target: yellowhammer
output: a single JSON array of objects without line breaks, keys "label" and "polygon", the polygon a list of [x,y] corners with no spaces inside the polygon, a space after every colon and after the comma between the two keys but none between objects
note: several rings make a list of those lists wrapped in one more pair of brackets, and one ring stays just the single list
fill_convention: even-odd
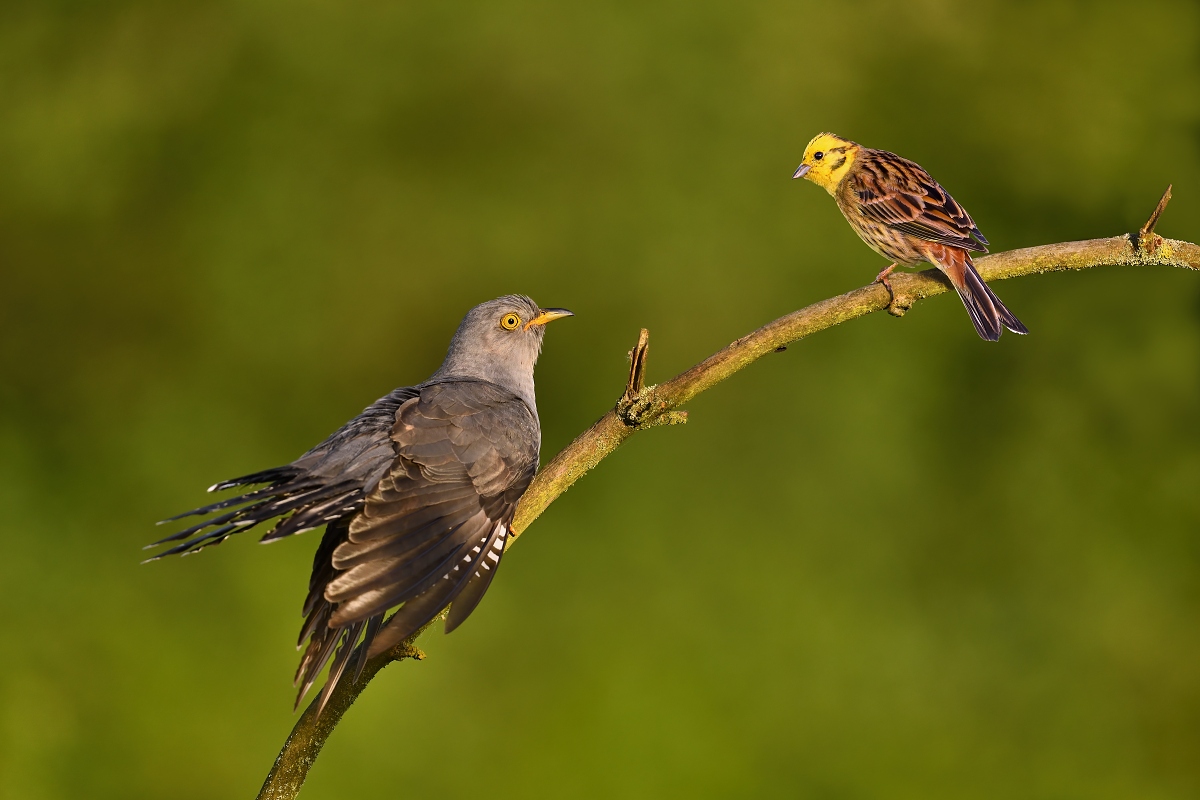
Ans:
[{"label": "yellowhammer", "polygon": [[966,211],[920,165],[889,152],[868,148],[826,132],[813,137],[793,178],[805,178],[827,189],[858,236],[878,253],[895,262],[876,277],[891,291],[887,277],[897,265],[912,266],[929,261],[947,275],[966,307],[981,338],[991,341],[999,340],[1003,327],[1022,335],[1029,331],[1003,304],[976,272],[969,251],[986,253],[987,241]]}]

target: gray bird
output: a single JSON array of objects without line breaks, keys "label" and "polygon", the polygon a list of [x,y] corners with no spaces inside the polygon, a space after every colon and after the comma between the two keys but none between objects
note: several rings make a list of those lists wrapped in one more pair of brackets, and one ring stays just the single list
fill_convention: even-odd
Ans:
[{"label": "gray bird", "polygon": [[[268,542],[326,525],[314,559],[298,646],[309,640],[294,681],[300,686],[296,707],[325,665],[333,659],[318,708],[322,709],[357,649],[355,677],[367,659],[410,637],[452,603],[444,628],[447,633],[459,626],[480,602],[498,568],[516,506],[538,468],[540,436],[533,375],[547,322],[573,314],[565,309],[540,309],[529,297],[510,295],[474,307],[459,325],[442,366],[424,383],[391,391],[293,463],[215,484],[209,492],[261,484],[266,486],[172,517],[168,522],[195,515],[213,515],[150,546],[184,540],[149,560],[194,552],[276,517],[279,521],[260,541]],[[386,622],[387,610],[400,607]]]}]

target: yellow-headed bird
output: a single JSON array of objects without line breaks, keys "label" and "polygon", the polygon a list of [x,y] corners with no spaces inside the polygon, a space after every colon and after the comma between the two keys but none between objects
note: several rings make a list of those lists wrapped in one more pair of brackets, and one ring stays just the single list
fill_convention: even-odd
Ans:
[{"label": "yellow-headed bird", "polygon": [[1029,331],[1003,304],[976,272],[969,252],[986,252],[987,241],[966,211],[920,165],[889,152],[868,148],[829,133],[821,133],[812,139],[793,178],[806,178],[829,191],[849,224],[868,246],[894,263],[876,277],[891,291],[887,277],[896,266],[912,266],[929,261],[947,275],[966,307],[981,338],[991,341],[999,340],[1003,327],[1022,335]]}]

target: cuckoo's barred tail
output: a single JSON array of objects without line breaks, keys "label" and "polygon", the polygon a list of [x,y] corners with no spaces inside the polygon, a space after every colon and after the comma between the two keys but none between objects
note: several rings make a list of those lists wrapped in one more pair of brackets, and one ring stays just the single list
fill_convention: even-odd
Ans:
[{"label": "cuckoo's barred tail", "polygon": [[302,473],[296,474],[285,467],[271,473],[263,473],[223,482],[215,486],[216,490],[270,481],[267,486],[193,510],[163,522],[169,522],[188,516],[224,511],[147,546],[154,547],[176,541],[182,542],[147,559],[151,561],[175,554],[187,554],[221,542],[232,535],[249,529],[261,523],[282,517],[274,528],[262,537],[262,542],[271,541],[319,527],[328,521],[355,512],[362,504],[361,488],[352,481],[338,482],[328,485],[318,478]]},{"label": "cuckoo's barred tail", "polygon": [[178,544],[147,559],[152,561],[171,555],[192,553],[261,524],[277,519],[277,524],[261,538],[265,542],[304,532],[355,514],[362,508],[365,498],[364,489],[382,469],[386,469],[393,456],[391,443],[387,437],[399,406],[416,394],[416,389],[402,386],[375,402],[321,443],[290,464],[222,481],[210,487],[208,491],[215,492],[236,488],[250,489],[240,494],[185,512],[160,523],[168,523],[191,516],[207,517],[199,522],[149,545],[147,549],[171,542]]},{"label": "cuckoo's barred tail", "polygon": [[936,245],[929,248],[930,260],[947,275],[965,306],[980,337],[989,341],[998,341],[1004,327],[1016,334],[1028,334],[1028,330],[1002,302],[980,276],[967,252],[959,248],[942,245]]}]

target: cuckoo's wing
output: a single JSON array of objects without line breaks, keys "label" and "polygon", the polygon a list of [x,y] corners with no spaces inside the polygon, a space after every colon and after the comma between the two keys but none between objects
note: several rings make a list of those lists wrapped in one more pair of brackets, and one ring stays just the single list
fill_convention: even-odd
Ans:
[{"label": "cuckoo's wing", "polygon": [[[373,641],[363,646],[360,658],[374,655],[408,638],[453,602],[454,606],[446,628],[452,630],[478,603],[497,569],[516,505],[536,471],[540,437],[536,418],[522,400],[493,384],[473,380],[431,384],[399,408],[391,433],[395,459],[348,527],[345,538],[333,548],[323,596],[328,629],[347,632],[399,605],[400,609],[374,634]],[[309,684],[334,651],[317,625],[299,677]]]},{"label": "cuckoo's wing", "polygon": [[986,252],[987,240],[962,206],[935,180],[920,165],[889,152],[872,150],[863,155],[849,179],[849,196],[845,199],[855,203],[863,215],[903,233],[928,241],[955,246],[969,251]]},{"label": "cuckoo's wing", "polygon": [[267,521],[279,519],[273,529],[263,536],[265,542],[316,528],[350,516],[361,509],[367,493],[391,465],[394,455],[390,434],[398,406],[418,393],[415,387],[403,387],[380,399],[321,443],[290,464],[217,483],[209,491],[266,484],[259,488],[183,513],[163,522],[170,522],[190,516],[202,516],[206,518],[155,543],[150,547],[175,542],[179,543],[153,556],[153,560],[169,555],[192,553]]}]

